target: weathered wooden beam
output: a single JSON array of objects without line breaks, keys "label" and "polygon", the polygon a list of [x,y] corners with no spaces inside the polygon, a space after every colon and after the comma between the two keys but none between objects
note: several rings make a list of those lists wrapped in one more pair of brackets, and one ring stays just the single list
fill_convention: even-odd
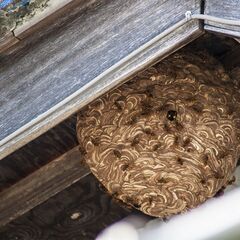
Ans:
[{"label": "weathered wooden beam", "polygon": [[0,38],[0,53],[5,51],[15,45],[19,42],[19,39],[14,36],[13,32],[9,32],[9,33],[4,36],[5,37]]},{"label": "weathered wooden beam", "polygon": [[0,226],[2,226],[22,215],[30,210],[48,199],[66,188],[84,177],[90,173],[89,169],[81,164],[81,155],[77,146],[60,157],[56,159],[51,162],[25,178],[14,185],[8,189],[0,193]]},{"label": "weathered wooden beam", "polygon": [[[55,21],[57,21],[57,19],[63,10],[65,13],[72,7],[71,5],[75,4],[79,4],[81,0],[60,0],[62,1],[56,0],[48,0],[45,8],[39,11],[34,10],[38,12],[31,17],[32,18],[27,18],[27,20],[23,20],[22,24],[17,25],[13,32],[16,37],[20,38],[23,33],[25,36],[25,32],[30,32],[39,24],[51,24]],[[50,22],[50,18],[51,20],[53,22]]]},{"label": "weathered wooden beam", "polygon": [[[0,227],[0,239],[3,240],[88,240],[95,239],[99,232],[108,226],[135,212],[134,210],[124,207],[113,200],[110,195],[102,190],[96,178],[92,175],[88,175],[83,179],[45,202],[24,215],[8,224],[4,227]],[[121,240],[130,240],[128,239],[124,238]],[[116,240],[114,237],[112,240]]]},{"label": "weathered wooden beam", "polygon": [[0,192],[6,189],[14,184],[37,170],[47,164],[51,161],[61,156],[79,144],[76,135],[76,116],[74,115],[65,121],[53,128],[48,131],[44,134],[32,141],[0,161]]},{"label": "weathered wooden beam", "polygon": [[[9,22],[9,29],[7,33],[2,35],[0,33],[0,55],[13,50],[18,47],[17,43],[21,40],[31,36],[36,33],[39,37],[46,27],[50,25],[54,25],[62,15],[72,11],[76,6],[81,5],[86,5],[83,0],[48,0],[46,5],[43,9],[39,9],[38,3],[34,4],[37,6],[31,8],[32,13],[30,14],[28,10],[26,13],[32,16],[26,16],[23,14],[21,18],[21,23],[19,23],[13,28]],[[92,3],[89,0],[87,4]],[[8,24],[6,24],[6,28],[8,28]],[[15,13],[9,13],[10,15]],[[16,21],[20,21],[17,18]]]},{"label": "weathered wooden beam", "polygon": [[[240,1],[232,0],[226,0],[222,1],[216,0],[207,0],[205,1],[205,5],[204,14],[205,14],[217,17],[234,20],[240,20]],[[223,24],[217,23],[210,21],[205,21],[204,29],[212,32],[219,33],[236,37],[240,37],[240,27],[238,26],[234,26]]]}]

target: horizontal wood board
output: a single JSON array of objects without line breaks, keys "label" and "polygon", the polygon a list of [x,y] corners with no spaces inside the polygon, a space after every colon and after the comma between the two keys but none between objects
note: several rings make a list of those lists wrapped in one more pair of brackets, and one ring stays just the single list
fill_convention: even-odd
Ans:
[{"label": "horizontal wood board", "polygon": [[0,239],[5,240],[93,240],[99,232],[109,225],[129,215],[132,211],[123,208],[113,201],[113,199],[99,188],[99,182],[91,175],[88,176],[73,185],[67,189],[59,193],[41,205],[33,209],[29,212],[8,224],[4,227],[0,227]]},{"label": "horizontal wood board", "polygon": [[[227,19],[238,20],[240,21],[240,1],[238,0],[210,0],[206,0],[205,3],[205,7],[204,14]],[[240,27],[221,24],[213,22],[207,21],[205,21],[204,29],[207,30],[214,32],[221,33],[227,35],[238,37],[240,37]]]},{"label": "horizontal wood board", "polygon": [[89,168],[82,164],[82,157],[77,146],[64,154],[50,163],[46,165],[20,181],[15,184],[11,187],[0,193],[0,226],[4,225],[22,215],[30,210],[66,188],[76,182],[88,175],[90,172]]},{"label": "horizontal wood board", "polygon": [[48,131],[39,137],[30,142],[23,147],[14,152],[6,157],[0,161],[0,192],[6,189],[40,168],[62,155],[71,149],[78,145],[76,133],[76,116],[74,115],[69,118]]}]

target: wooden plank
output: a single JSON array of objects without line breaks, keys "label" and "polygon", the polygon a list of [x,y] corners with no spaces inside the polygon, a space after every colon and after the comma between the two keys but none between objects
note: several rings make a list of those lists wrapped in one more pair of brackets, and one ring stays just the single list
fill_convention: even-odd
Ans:
[{"label": "wooden plank", "polygon": [[56,126],[45,133],[11,154],[5,158],[0,161],[0,192],[10,187],[14,184],[50,162],[55,159],[59,157],[76,146],[78,145],[76,133],[76,116],[74,115],[69,118]]},{"label": "wooden plank", "polygon": [[[222,1],[216,0],[206,0],[205,3],[205,7],[204,14],[210,15],[223,18],[235,20],[240,20],[240,1],[232,0],[220,0]],[[221,24],[209,21],[205,21],[205,24],[204,29],[208,30],[209,31],[220,33],[236,37],[240,37],[240,27]]]},{"label": "wooden plank", "polygon": [[[39,1],[34,3],[30,3],[31,7],[30,8],[28,3],[24,6],[22,6],[21,17],[16,16],[14,20],[11,21],[7,20],[10,16],[16,14],[16,12],[12,11],[9,13],[6,12],[7,17],[6,18],[6,23],[5,29],[8,29],[5,34],[0,34],[0,53],[3,53],[14,46],[22,38],[28,36],[34,32],[39,30],[47,24],[51,24],[55,21],[57,21],[57,19],[62,12],[63,11],[67,12],[67,10],[77,4],[81,4],[83,2],[80,0],[46,0],[45,6],[43,1]],[[10,45],[9,43],[9,39],[8,35],[11,35],[12,40]],[[17,23],[13,24],[12,25],[12,21]]]},{"label": "wooden plank", "polygon": [[4,35],[4,37],[0,38],[0,53],[3,52],[19,42],[19,39],[18,39],[14,36],[12,32],[7,33],[9,34]]},{"label": "wooden plank", "polygon": [[64,15],[66,18],[66,13],[73,12],[73,8],[74,9],[82,7],[83,8],[91,4],[93,0],[89,1],[81,0],[64,0],[60,1],[56,0],[50,0],[48,3],[48,7],[44,10],[39,12],[29,19],[24,21],[23,23],[19,25],[11,32],[7,35],[12,35],[10,44],[9,39],[5,37],[1,40],[0,45],[0,54],[5,55],[10,52],[16,51],[21,48],[21,44],[16,44],[22,40],[28,38],[32,39],[34,35],[35,39],[36,39],[41,37],[42,33],[46,34],[45,29],[48,28],[48,31],[58,23],[59,25],[59,17],[62,22]]},{"label": "wooden plank", "polygon": [[57,20],[58,11],[64,9],[68,9],[67,5],[71,5],[71,2],[78,2],[79,4],[79,1],[67,0],[60,0],[62,1],[56,0],[48,0],[45,8],[41,10],[36,12],[34,15],[29,18],[28,18],[25,20],[23,20],[22,24],[17,25],[15,29],[14,30],[14,35],[17,37],[19,37],[30,29],[31,29],[39,23],[52,16],[52,21]]},{"label": "wooden plank", "polygon": [[22,215],[30,210],[66,188],[79,180],[89,174],[89,169],[81,164],[81,155],[77,147],[74,148],[55,160],[41,168],[27,177],[17,183],[8,189],[0,193],[0,226],[4,225]]},{"label": "wooden plank", "polygon": [[29,212],[8,224],[4,227],[0,227],[0,239],[3,240],[86,240],[95,239],[99,232],[111,224],[116,222],[134,212],[122,207],[112,199],[110,195],[102,191],[97,180],[95,179],[93,175],[88,175],[80,181],[74,184],[70,187],[61,192],[44,203],[33,209]]},{"label": "wooden plank", "polygon": [[[200,1],[196,0],[176,1],[155,0],[147,1],[135,0],[131,1],[117,0],[113,1],[101,0],[79,10],[64,17],[66,21],[62,24],[56,23],[55,28],[43,35],[33,45],[27,41],[20,51],[2,59],[0,66],[0,159],[4,157],[43,133],[65,119],[98,96],[121,83],[137,71],[166,56],[194,39],[201,34],[198,20],[192,21],[161,39],[152,46],[140,53],[132,59],[123,63],[115,70],[110,69],[135,50],[171,26],[184,18],[184,14],[188,10],[199,13],[200,9]],[[71,95],[71,100],[67,99]]]}]

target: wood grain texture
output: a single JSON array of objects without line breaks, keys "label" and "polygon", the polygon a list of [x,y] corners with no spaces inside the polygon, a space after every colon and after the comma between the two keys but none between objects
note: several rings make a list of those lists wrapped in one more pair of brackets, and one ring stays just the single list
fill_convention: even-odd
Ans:
[{"label": "wood grain texture", "polygon": [[[235,20],[240,20],[240,1],[238,0],[220,0],[222,1],[216,0],[206,0],[205,3],[205,8],[204,12],[205,14],[223,18]],[[212,22],[208,21],[205,21],[204,29],[214,32],[216,32],[237,37],[240,37],[240,27],[236,26],[231,26]]]},{"label": "wood grain texture", "polygon": [[22,215],[36,206],[40,204],[77,181],[89,174],[89,169],[81,164],[81,155],[77,146],[60,157],[51,162],[17,183],[11,187],[0,193],[0,226],[4,225],[14,219]]},{"label": "wood grain texture", "polygon": [[33,13],[31,17],[24,18],[23,16],[23,20],[22,24],[18,24],[14,30],[14,35],[18,37],[23,33],[30,29],[34,26],[41,22],[42,22],[47,18],[53,15],[61,9],[65,7],[73,0],[60,0],[62,1],[56,0],[47,0],[45,4],[40,4],[43,6],[41,10],[39,11],[37,8],[36,4],[35,3],[35,8],[32,9],[36,11],[36,12],[34,15]]},{"label": "wood grain texture", "polygon": [[48,131],[47,132],[13,153],[8,156],[1,161],[0,162],[0,192],[42,167],[46,164],[57,158],[79,144],[76,137],[76,116],[74,115],[68,119]]},{"label": "wood grain texture", "polygon": [[65,27],[70,23],[76,19],[81,12],[90,5],[94,3],[97,0],[91,0],[87,1],[83,0],[72,0],[68,4],[45,18],[41,21],[31,27],[24,30],[25,31],[14,32],[19,40],[20,40],[18,44],[16,44],[12,47],[0,53],[0,59],[5,59],[9,57],[9,55],[16,54],[16,52],[18,56],[24,54],[23,51],[28,51],[29,47],[32,46],[37,45],[45,39],[47,38],[51,38],[51,35],[54,35],[56,31],[59,32],[64,31]]},{"label": "wood grain texture", "polygon": [[[33,34],[43,32],[46,26],[52,24],[57,21],[57,19],[61,16],[63,12],[65,13],[73,8],[78,4],[82,4],[82,0],[60,0],[62,1],[54,0],[48,0],[45,6],[36,12],[38,13],[31,13],[29,17],[29,9],[25,14],[27,13],[27,17],[25,19],[24,14],[21,14],[21,21],[16,24],[12,31],[8,33],[3,38],[0,33],[0,54],[3,54],[10,49],[12,50],[18,47],[17,43],[24,38],[29,37]],[[34,3],[35,7],[31,6],[30,5],[30,9],[34,11],[34,8],[37,8],[38,3]],[[10,43],[8,35],[13,36]]]},{"label": "wood grain texture", "polygon": [[[68,117],[95,98],[125,80],[137,71],[172,52],[197,37],[200,33],[198,21],[191,22],[164,38],[155,45],[129,62],[127,62],[116,71],[114,71],[103,78],[98,76],[145,43],[175,23],[184,18],[184,13],[188,10],[198,13],[200,8],[198,0],[176,1],[171,0],[167,1],[161,0],[142,1],[138,0],[129,1],[119,0],[110,1],[102,0],[83,8],[72,17],[70,12],[69,20],[60,26],[55,25],[56,28],[46,35],[42,35],[33,45],[29,44],[18,52],[2,58],[0,68],[0,148],[0,158],[4,157],[38,136]],[[80,89],[84,91],[69,103],[52,111],[45,119],[38,117]],[[6,138],[27,124],[28,128],[13,137]],[[100,78],[91,87],[87,88],[88,84],[98,77]]]},{"label": "wood grain texture", "polygon": [[[104,228],[112,223],[117,221],[130,214],[130,210],[125,209],[121,207],[112,200],[110,196],[100,190],[98,182],[92,175],[89,175],[73,185],[32,210],[23,216],[5,226],[0,228],[0,239],[7,240],[90,240],[95,239],[96,235]],[[79,217],[74,218],[74,214]]]},{"label": "wood grain texture", "polygon": [[5,36],[0,39],[0,53],[6,50],[7,49],[11,48],[11,47],[19,42],[19,39],[18,39],[14,36],[12,32],[9,32],[9,33],[5,35]]}]

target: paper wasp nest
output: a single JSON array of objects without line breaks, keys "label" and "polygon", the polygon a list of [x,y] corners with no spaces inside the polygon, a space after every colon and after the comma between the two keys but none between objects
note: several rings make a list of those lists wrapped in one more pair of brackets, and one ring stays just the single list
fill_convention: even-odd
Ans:
[{"label": "paper wasp nest", "polygon": [[239,93],[233,82],[224,71],[223,67],[213,58],[202,52],[197,53],[179,52],[139,74],[128,82],[99,98],[90,104],[78,114],[77,131],[79,141],[85,160],[92,172],[106,188],[111,195],[127,204],[132,206],[151,216],[164,217],[183,212],[197,206],[213,196],[230,181],[239,156],[240,136],[238,126],[240,126]]}]

